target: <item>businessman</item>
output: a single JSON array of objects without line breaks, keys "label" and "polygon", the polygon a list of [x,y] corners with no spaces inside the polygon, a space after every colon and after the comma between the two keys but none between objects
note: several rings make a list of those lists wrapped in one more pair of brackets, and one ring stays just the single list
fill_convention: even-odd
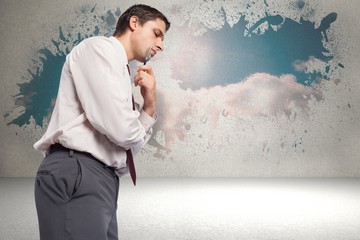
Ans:
[{"label": "businessman", "polygon": [[119,17],[114,34],[110,37],[93,37],[86,39],[72,49],[66,58],[62,71],[56,103],[47,130],[40,140],[34,144],[35,149],[41,151],[45,156],[38,169],[35,185],[35,198],[41,240],[118,240],[118,234],[116,214],[119,184],[119,177],[129,172],[134,183],[136,183],[136,174],[133,156],[146,144],[152,133],[152,127],[157,120],[156,107],[156,80],[152,67],[143,64],[133,73],[135,86],[139,86],[143,101],[143,107],[133,102],[132,87],[128,62],[135,60],[145,62],[164,49],[164,37],[170,26],[168,19],[157,9],[139,3],[129,8]]}]

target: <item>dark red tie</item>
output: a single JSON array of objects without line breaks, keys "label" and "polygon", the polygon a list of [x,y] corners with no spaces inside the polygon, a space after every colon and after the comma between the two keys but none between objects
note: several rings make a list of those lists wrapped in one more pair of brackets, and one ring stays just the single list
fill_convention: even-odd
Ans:
[{"label": "dark red tie", "polygon": [[[133,157],[131,150],[132,149],[127,149],[129,150],[126,150],[127,159],[127,163],[129,170],[130,175],[134,185],[136,185],[136,174],[134,162]],[[132,105],[134,112],[135,110],[135,105],[134,98],[132,95]],[[130,71],[129,66],[128,64],[127,67],[130,76]]]}]

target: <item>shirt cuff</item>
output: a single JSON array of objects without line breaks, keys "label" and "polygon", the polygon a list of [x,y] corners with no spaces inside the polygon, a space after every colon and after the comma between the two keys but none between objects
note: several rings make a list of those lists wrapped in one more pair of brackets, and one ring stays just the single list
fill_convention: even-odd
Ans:
[{"label": "shirt cuff", "polygon": [[146,133],[147,133],[151,130],[152,126],[156,123],[158,116],[156,112],[151,116],[148,114],[142,109],[140,112],[139,120],[141,124],[142,124],[144,128]]}]

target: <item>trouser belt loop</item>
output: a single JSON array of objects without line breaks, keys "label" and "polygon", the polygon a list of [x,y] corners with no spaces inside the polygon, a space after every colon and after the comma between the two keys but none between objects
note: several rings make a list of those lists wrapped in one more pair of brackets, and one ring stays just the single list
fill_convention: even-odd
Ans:
[{"label": "trouser belt loop", "polygon": [[75,150],[70,149],[69,152],[69,156],[72,157],[73,157],[74,151]]}]

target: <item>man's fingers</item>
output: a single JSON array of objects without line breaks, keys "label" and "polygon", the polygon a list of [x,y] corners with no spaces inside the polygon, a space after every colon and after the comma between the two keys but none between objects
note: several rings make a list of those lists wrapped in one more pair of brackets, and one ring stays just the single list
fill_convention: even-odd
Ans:
[{"label": "man's fingers", "polygon": [[136,75],[134,78],[134,84],[135,86],[139,86],[145,90],[148,91],[154,91],[152,90],[156,88],[156,80],[154,74],[153,76],[153,71],[151,67],[146,65],[144,66],[139,67]]},{"label": "man's fingers", "polygon": [[147,78],[148,73],[143,71],[139,71],[141,72],[138,72],[134,78],[134,82],[135,86],[140,85],[139,82],[140,81]]},{"label": "man's fingers", "polygon": [[135,86],[139,85],[139,81],[143,79],[145,76],[144,77],[145,72],[138,72],[136,76],[134,78],[134,82]]},{"label": "man's fingers", "polygon": [[138,86],[138,82],[140,79],[137,74],[134,78],[134,85],[137,86]]},{"label": "man's fingers", "polygon": [[134,80],[134,85],[137,86],[142,86],[143,82],[142,79],[138,78],[140,79]]},{"label": "man's fingers", "polygon": [[140,71],[144,71],[151,75],[153,75],[153,71],[151,66],[145,65],[141,65],[138,69],[137,71],[139,72]]}]

